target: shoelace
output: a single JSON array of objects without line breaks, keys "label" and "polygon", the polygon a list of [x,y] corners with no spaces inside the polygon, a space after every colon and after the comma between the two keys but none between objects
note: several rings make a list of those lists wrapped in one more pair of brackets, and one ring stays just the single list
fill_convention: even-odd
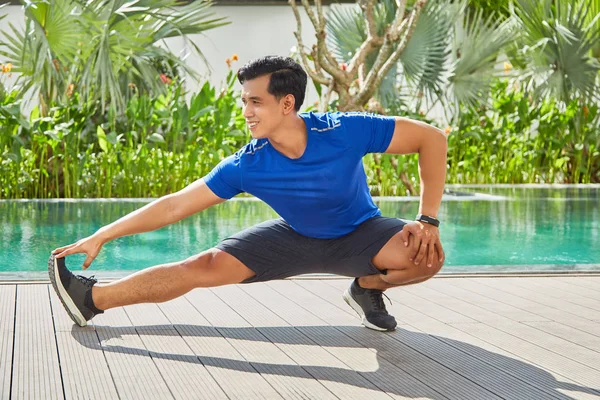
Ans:
[{"label": "shoelace", "polygon": [[372,290],[370,294],[370,298],[374,306],[376,311],[379,311],[387,313],[387,310],[384,302],[383,297],[387,298],[390,303],[390,305],[392,305],[392,301],[391,300],[384,292],[377,290]]},{"label": "shoelace", "polygon": [[87,286],[91,286],[97,282],[94,275],[88,278],[84,276],[80,275],[76,275],[76,278],[80,281],[85,285]]}]

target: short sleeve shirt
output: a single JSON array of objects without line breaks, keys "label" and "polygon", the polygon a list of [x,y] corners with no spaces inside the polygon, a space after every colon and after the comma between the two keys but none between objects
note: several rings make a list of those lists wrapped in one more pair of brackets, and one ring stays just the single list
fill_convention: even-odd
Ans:
[{"label": "short sleeve shirt", "polygon": [[303,235],[316,238],[335,238],[348,234],[364,221],[381,213],[373,201],[368,187],[362,159],[367,153],[382,153],[389,147],[395,127],[395,118],[363,113],[300,113],[307,127],[307,146],[302,156],[292,160],[276,150],[267,139],[255,139],[234,154],[221,161],[204,179],[208,187],[219,197],[228,199],[240,193],[245,192],[253,195],[270,205],[294,230]]}]

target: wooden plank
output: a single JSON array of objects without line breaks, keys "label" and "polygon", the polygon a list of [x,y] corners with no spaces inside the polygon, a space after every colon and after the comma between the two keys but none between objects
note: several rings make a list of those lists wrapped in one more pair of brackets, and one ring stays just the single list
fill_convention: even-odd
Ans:
[{"label": "wooden plank", "polygon": [[228,307],[224,302],[208,289],[196,289],[185,296],[192,308],[186,307],[189,316],[180,314],[176,321],[188,321],[189,325],[177,325],[178,330],[197,354],[201,354],[201,359],[217,380],[230,398],[267,399],[283,398],[281,394],[273,387],[273,383],[278,384],[268,375],[268,371],[259,363],[245,357],[243,346],[232,338],[228,338],[224,335],[223,328],[234,328],[247,326],[246,322]]},{"label": "wooden plank", "polygon": [[600,391],[595,391],[598,389],[598,370],[589,367],[522,339],[485,324],[478,323],[476,324],[453,324],[453,326],[490,343],[518,355],[524,359],[548,371],[553,371],[568,378],[577,384],[583,392],[596,392],[596,395],[600,395]]},{"label": "wooden plank", "polygon": [[526,311],[533,314],[537,314],[545,318],[568,325],[593,335],[597,335],[600,331],[600,324],[567,312],[536,302],[513,295],[509,293],[480,284],[474,279],[456,279],[453,284],[464,289],[487,297],[496,301],[501,302]]},{"label": "wooden plank", "polygon": [[[376,349],[366,347],[346,334],[341,330],[300,306],[265,284],[254,284],[241,287],[245,292],[277,314],[282,319],[291,324],[298,330],[370,381],[381,390],[395,398],[424,398],[446,398],[441,393],[437,392],[419,380],[385,359],[378,357]],[[275,327],[271,328],[258,328],[271,330],[273,336],[280,336],[285,327]],[[348,321],[356,327],[356,320],[347,314]],[[311,302],[304,305],[309,307]],[[291,282],[287,281],[288,287]],[[346,314],[342,312],[337,314]]]},{"label": "wooden plank", "polygon": [[180,399],[226,399],[227,397],[219,385],[213,378],[197,356],[178,332],[157,304],[141,304],[126,307],[125,311],[134,325],[141,339],[175,398]]},{"label": "wooden plank", "polygon": [[[550,334],[584,347],[593,352],[600,353],[600,336],[596,336],[587,333],[563,324],[552,321],[545,322],[525,322],[525,324]],[[594,365],[596,369],[599,365]]]},{"label": "wooden plank", "polygon": [[593,299],[600,302],[600,290],[596,290],[592,289],[582,286],[573,284],[573,280],[567,281],[559,277],[554,277],[545,280],[544,284],[556,289],[568,296],[569,295],[573,295],[582,296],[589,299]]},{"label": "wooden plank", "polygon": [[212,326],[187,298],[187,296],[196,297],[193,292],[184,297],[158,305],[188,345],[204,364],[209,372],[229,398],[258,398],[270,396],[277,398],[278,395],[269,384],[231,344],[216,328]]},{"label": "wooden plank", "polygon": [[[477,321],[455,310],[430,302],[424,302],[419,297],[415,296],[404,290],[396,290],[394,291],[389,291],[388,296],[393,293],[394,298],[397,302],[413,309],[418,312],[428,315],[435,315],[437,319],[445,323],[472,323]],[[329,280],[325,282],[338,290],[340,295],[347,288],[351,281],[339,280]]]},{"label": "wooden plank", "polygon": [[[217,288],[212,290],[220,297],[226,300],[230,307],[250,323],[247,335],[253,331],[262,337],[253,340],[273,343],[292,360],[301,367],[297,370],[289,370],[290,374],[309,377],[321,387],[321,391],[331,391],[327,397],[334,398],[331,393],[343,399],[386,398],[391,398],[357,372],[350,366],[327,351],[301,332],[288,324],[283,320],[243,291],[237,285]],[[224,334],[239,336],[231,329],[227,329]],[[321,398],[315,392],[314,397]]]},{"label": "wooden plank", "polygon": [[[437,290],[431,289],[423,285],[414,285],[411,287],[398,288],[403,291],[410,291],[416,294],[417,292],[423,302],[431,302],[460,311],[468,314],[478,321],[494,327],[512,335],[522,338],[534,344],[581,363],[591,368],[595,368],[600,365],[600,354],[578,344],[574,336],[572,341],[566,340],[512,320],[488,311],[478,306],[474,305],[471,298],[460,299],[449,296]],[[390,297],[395,298],[392,293],[396,293],[400,290],[388,290]]]},{"label": "wooden plank", "polygon": [[19,285],[17,292],[17,297],[12,387],[11,394],[11,399],[21,399],[26,398],[63,399],[64,395],[61,381],[61,376],[48,289],[48,285]]},{"label": "wooden plank", "polygon": [[[441,363],[438,356],[440,349],[433,353],[426,348],[435,342],[435,338],[427,338],[428,335],[417,335],[411,345],[397,339],[397,335],[401,334],[402,329],[398,329],[394,332],[386,333],[380,333],[365,328],[350,325],[351,321],[356,321],[352,311],[343,301],[340,295],[333,297],[331,289],[322,292],[333,301],[327,301],[316,294],[304,288],[314,283],[307,281],[296,281],[297,288],[289,286],[282,286],[287,282],[270,282],[269,286],[299,305],[308,304],[312,306],[310,310],[323,320],[329,321],[331,314],[344,315],[348,318],[346,323],[335,327],[363,345],[375,349],[378,357],[384,359],[402,369],[416,379],[421,381],[436,391],[450,398],[500,398],[476,381],[482,381],[483,377],[463,375],[465,369],[458,368],[459,372],[445,365],[443,361],[447,363],[454,363],[458,360],[448,360],[446,356]],[[452,354],[452,349],[448,347],[443,352]],[[507,379],[512,379],[498,371],[498,375],[503,376]],[[517,383],[517,390],[521,389],[522,383]],[[536,392],[530,388],[526,389],[531,393]],[[434,375],[437,379],[428,379]],[[467,356],[460,353],[461,357]]]},{"label": "wooden plank", "polygon": [[512,287],[519,287],[525,290],[533,290],[537,296],[541,295],[545,296],[542,298],[550,297],[556,300],[560,300],[587,308],[595,311],[598,318],[600,315],[600,293],[592,297],[586,297],[581,295],[581,293],[584,289],[579,290],[577,294],[572,291],[565,291],[562,287],[552,284],[552,277],[545,277],[543,278],[506,278],[505,284],[509,285]]},{"label": "wooden plank", "polygon": [[108,311],[95,317],[94,324],[110,369],[120,398],[133,399],[143,399],[156,398],[165,399],[174,397],[135,329],[123,308],[119,307]]},{"label": "wooden plank", "polygon": [[[394,302],[396,317],[416,328],[482,361],[528,384],[545,393],[541,398],[574,398],[562,393],[572,391],[577,399],[597,399],[598,393],[588,388],[583,387],[575,382],[555,372],[543,369],[522,358],[519,354],[510,353],[513,349],[509,346],[505,349],[491,344],[485,341],[486,337],[479,338],[470,334],[469,329],[474,324],[460,324],[464,330],[443,323],[423,314],[416,314],[410,309]],[[347,308],[340,298],[329,291],[321,291],[322,282],[312,281],[295,281],[296,284],[318,295],[330,302],[339,306],[342,311]],[[318,303],[314,310],[326,310],[328,306]],[[308,302],[308,298],[300,297],[301,302]],[[289,296],[292,292],[288,288],[285,293]],[[328,312],[324,319],[331,319]],[[493,381],[501,379],[493,377]],[[437,359],[434,353],[432,358]],[[397,288],[401,290],[405,288]]]},{"label": "wooden plank", "polygon": [[[440,293],[448,295],[458,299],[462,299],[478,306],[496,315],[499,315],[518,322],[527,321],[549,321],[548,318],[530,312],[471,291],[469,291],[456,285],[457,282],[463,279],[430,279],[430,280],[414,286],[421,288],[428,288]],[[411,286],[406,286],[389,290],[388,293],[392,293],[401,290],[411,289]]]},{"label": "wooden plank", "polygon": [[0,285],[0,376],[0,399],[8,399],[10,396],[10,388],[13,357],[14,331],[14,324],[16,305],[16,297],[17,285]]},{"label": "wooden plank", "polygon": [[[520,286],[512,286],[510,278],[480,278],[478,279],[473,279],[476,283],[508,293],[521,298],[552,307],[563,312],[567,312],[588,320],[595,320],[600,319],[600,311],[595,310],[572,303],[565,300],[542,294],[537,292],[534,287]],[[528,278],[521,278],[526,280]]]},{"label": "wooden plank", "polygon": [[564,276],[566,277],[555,278],[575,286],[587,288],[591,290],[600,291],[600,277],[596,276]]},{"label": "wooden plank", "polygon": [[92,322],[82,328],[72,322],[52,287],[49,287],[50,297],[58,348],[58,352],[61,362],[61,368],[65,397],[72,399],[88,398],[99,399],[114,399],[118,397],[117,390],[99,340]]}]

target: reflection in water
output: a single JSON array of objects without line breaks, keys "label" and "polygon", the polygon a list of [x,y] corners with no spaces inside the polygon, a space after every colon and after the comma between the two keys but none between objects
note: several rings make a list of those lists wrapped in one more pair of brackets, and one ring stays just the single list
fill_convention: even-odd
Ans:
[{"label": "reflection in water", "polygon": [[[447,254],[447,263],[442,272],[503,270],[512,265],[523,266],[518,268],[567,269],[600,269],[600,249],[593,244],[600,242],[599,189],[573,189],[569,190],[525,189],[480,189],[476,191],[509,197],[504,201],[445,201],[440,211],[442,240]],[[99,228],[144,205],[143,201],[72,202],[7,202],[0,202],[0,271],[45,271],[48,254],[53,248],[73,242],[92,233]],[[154,232],[119,239],[106,245],[93,265],[93,270],[134,270],[157,264],[179,260],[209,248],[225,237],[252,225],[277,216],[273,210],[261,202],[249,200],[226,202],[173,225]],[[411,219],[417,214],[418,201],[382,201],[377,202],[384,215]],[[76,267],[83,262],[83,256],[74,256],[67,262]]]}]

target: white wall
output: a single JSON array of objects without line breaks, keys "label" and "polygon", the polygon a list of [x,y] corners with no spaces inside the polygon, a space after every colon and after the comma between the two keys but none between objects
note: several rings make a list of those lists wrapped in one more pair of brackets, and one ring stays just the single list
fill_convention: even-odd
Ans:
[{"label": "white wall", "polygon": [[[219,17],[227,17],[231,24],[208,31],[203,34],[190,36],[190,40],[194,41],[202,51],[210,64],[210,71],[204,64],[199,56],[191,54],[185,59],[187,63],[215,85],[220,85],[226,77],[228,70],[225,60],[234,54],[238,54],[239,60],[231,66],[235,70],[251,59],[266,55],[279,55],[286,56],[290,54],[290,49],[297,44],[293,33],[296,29],[296,22],[291,7],[287,5],[249,6],[213,6],[212,11]],[[8,14],[8,17],[0,21],[0,30],[9,30],[8,20],[22,28],[24,24],[24,15],[21,6],[8,6],[0,10],[0,14]],[[303,20],[303,40],[306,46],[311,46],[315,41],[313,27],[301,6],[299,10]],[[167,44],[175,54],[183,56],[187,53],[193,53],[191,45],[186,46],[182,38],[168,40]],[[317,100],[317,95],[309,78],[308,91],[305,106]],[[197,84],[188,86],[189,90],[193,91],[198,88]],[[0,63],[5,62],[0,55]]]}]

